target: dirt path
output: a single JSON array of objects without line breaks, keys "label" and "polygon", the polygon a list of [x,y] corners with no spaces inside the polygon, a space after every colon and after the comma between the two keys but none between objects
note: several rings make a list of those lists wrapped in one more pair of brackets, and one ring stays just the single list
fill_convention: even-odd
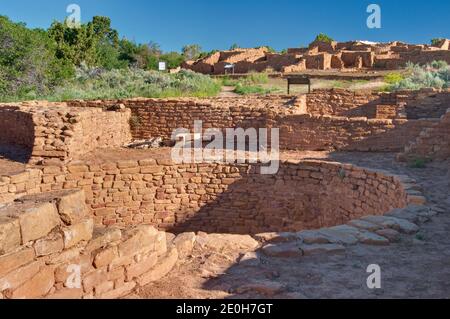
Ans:
[{"label": "dirt path", "polygon": [[[378,168],[407,175],[417,180],[430,204],[440,206],[443,212],[421,226],[420,232],[415,236],[403,236],[399,243],[383,247],[359,245],[349,247],[343,255],[330,256],[322,255],[314,257],[280,258],[268,257],[260,254],[256,262],[238,262],[245,251],[223,246],[219,250],[204,249],[197,244],[192,254],[185,264],[179,264],[166,278],[139,291],[137,296],[143,298],[302,298],[450,298],[450,208],[448,163],[430,164],[424,169],[414,169],[395,161],[394,154],[339,153],[332,155],[332,159],[367,167]],[[366,270],[369,264],[377,264],[381,267],[382,289],[371,290],[367,288],[366,282],[368,275]]]},{"label": "dirt path", "polygon": [[234,93],[235,87],[233,86],[223,86],[222,89],[221,93],[219,93],[218,97],[238,97],[239,95],[240,94]]}]

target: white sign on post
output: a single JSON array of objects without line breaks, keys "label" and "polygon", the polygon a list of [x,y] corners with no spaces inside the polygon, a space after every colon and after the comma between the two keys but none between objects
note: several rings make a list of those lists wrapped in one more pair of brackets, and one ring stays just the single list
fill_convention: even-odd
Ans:
[{"label": "white sign on post", "polygon": [[159,62],[159,71],[165,71],[166,69],[166,62]]}]

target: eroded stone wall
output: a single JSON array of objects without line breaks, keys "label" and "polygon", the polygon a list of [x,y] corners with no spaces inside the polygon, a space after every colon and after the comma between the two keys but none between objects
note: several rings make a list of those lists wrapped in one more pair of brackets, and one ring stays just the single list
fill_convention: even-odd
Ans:
[{"label": "eroded stone wall", "polygon": [[446,160],[450,158],[450,108],[439,122],[434,124],[433,126],[423,131],[418,138],[407,146],[404,153],[400,155],[400,159],[421,159],[425,160],[429,159],[434,160]]},{"label": "eroded stone wall", "polygon": [[172,269],[178,258],[177,250],[166,237],[166,233],[144,225],[124,230],[117,228],[95,228],[89,209],[84,202],[85,198],[82,191],[68,191],[23,198],[18,202],[0,209],[0,298],[20,299],[43,298],[68,299],[93,298],[119,298],[129,293],[138,286],[143,286],[164,276]]},{"label": "eroded stone wall", "polygon": [[23,111],[18,107],[13,106],[5,107],[0,107],[0,144],[15,145],[31,150],[34,144],[34,125],[32,115]]},{"label": "eroded stone wall", "polygon": [[274,175],[260,175],[260,165],[207,163],[203,164],[175,164],[167,160],[148,160],[134,161],[130,160],[100,164],[74,163],[67,166],[47,166],[43,168],[41,192],[66,189],[83,189],[88,204],[92,209],[95,224],[109,226],[114,225],[123,227],[132,225],[149,224],[164,230],[181,231],[197,229],[209,232],[251,233],[286,230],[299,230],[339,224],[348,219],[370,214],[382,214],[391,209],[404,206],[408,200],[407,189],[403,188],[399,179],[383,173],[371,172],[351,166],[317,161],[293,162],[282,162],[278,173]]},{"label": "eroded stone wall", "polygon": [[25,106],[21,104],[13,105],[0,105],[0,144],[12,144],[22,146],[28,150],[30,154],[28,160],[32,163],[36,163],[45,159],[55,159],[66,161],[76,158],[95,149],[103,147],[119,147],[130,141],[132,137],[129,129],[130,111],[126,109],[118,111],[107,111],[101,108],[75,108],[64,105],[59,106],[54,103],[41,102],[34,106]]},{"label": "eroded stone wall", "polygon": [[423,89],[415,91],[401,91],[389,93],[382,92],[362,91],[353,91],[342,89],[320,89],[314,91],[310,94],[306,95],[307,112],[316,115],[326,115],[356,117],[362,117],[384,119],[407,119],[440,118],[450,106],[450,90]]},{"label": "eroded stone wall", "polygon": [[409,120],[372,119],[352,117],[323,116],[317,115],[304,114],[302,115],[293,115],[285,117],[279,120],[277,124],[280,129],[280,144],[283,149],[296,150],[307,150],[311,151],[326,150],[348,151],[399,152],[409,143],[415,140],[424,129],[431,127],[440,120],[435,119]]}]

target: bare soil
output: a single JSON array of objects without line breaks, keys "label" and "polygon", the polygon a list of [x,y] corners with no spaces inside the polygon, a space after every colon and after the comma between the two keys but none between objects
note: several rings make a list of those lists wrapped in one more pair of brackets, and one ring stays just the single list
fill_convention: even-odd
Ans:
[{"label": "bare soil", "polygon": [[[240,257],[247,251],[238,250],[231,245],[216,251],[210,249],[204,250],[200,245],[196,245],[192,254],[184,264],[180,264],[165,278],[138,291],[132,298],[290,298],[294,299],[311,298],[450,298],[450,292],[450,222],[450,204],[448,168],[450,163],[432,163],[421,169],[411,168],[407,164],[395,162],[395,154],[337,153],[328,155],[329,159],[355,164],[366,167],[377,168],[407,175],[417,180],[428,200],[428,205],[435,208],[439,206],[444,213],[437,215],[429,222],[422,225],[419,233],[415,236],[403,236],[399,243],[383,247],[359,245],[349,247],[344,255],[289,258],[267,257],[257,251],[260,257],[259,263],[239,262]],[[370,264],[377,264],[381,267],[382,289],[371,290],[367,288],[366,281],[369,275],[366,270]],[[291,157],[295,158],[295,154],[291,153]]]}]

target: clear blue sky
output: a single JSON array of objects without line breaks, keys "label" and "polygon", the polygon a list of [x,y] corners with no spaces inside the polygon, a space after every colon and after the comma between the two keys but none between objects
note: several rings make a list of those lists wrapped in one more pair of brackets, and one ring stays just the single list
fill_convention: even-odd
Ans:
[{"label": "clear blue sky", "polygon": [[[86,22],[96,15],[103,15],[111,17],[113,25],[123,36],[141,43],[152,41],[159,43],[164,51],[179,50],[184,44],[199,43],[205,50],[216,49],[228,49],[234,42],[243,47],[251,47],[269,45],[277,49],[306,45],[312,41],[316,34],[325,32],[339,41],[354,40],[388,41],[397,40],[413,43],[428,43],[432,37],[450,37],[450,1],[444,0],[312,0],[156,0],[0,0],[0,14],[8,16],[15,21],[25,22],[29,27],[40,27],[47,28],[54,19],[63,20],[67,15],[66,6],[74,2],[81,7],[82,22]],[[382,11],[382,29],[367,29],[366,22],[368,15],[365,8],[372,3],[380,4]]]}]

